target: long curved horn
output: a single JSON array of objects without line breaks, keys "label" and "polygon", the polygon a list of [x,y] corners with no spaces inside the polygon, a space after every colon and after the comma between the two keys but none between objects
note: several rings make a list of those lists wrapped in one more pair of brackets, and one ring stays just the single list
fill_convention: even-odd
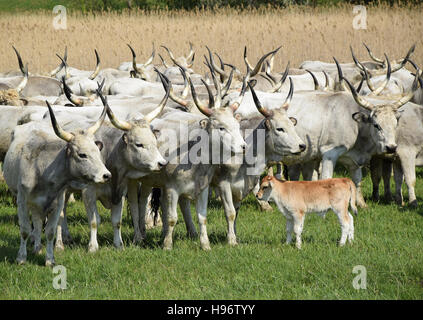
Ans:
[{"label": "long curved horn", "polygon": [[394,110],[396,110],[408,102],[412,99],[415,93],[415,92],[418,88],[419,78],[417,74],[416,73],[412,88],[411,89],[409,92],[396,102],[393,105]]},{"label": "long curved horn", "polygon": [[325,77],[325,85],[323,89],[323,91],[328,91],[330,90],[329,85],[329,78],[327,73],[324,70],[322,71]]},{"label": "long curved horn", "polygon": [[161,61],[163,65],[167,70],[169,67],[166,63],[162,56],[159,54],[158,54]]},{"label": "long curved horn", "polygon": [[358,68],[363,71],[364,71],[363,68],[363,66],[358,60],[355,56],[353,51],[352,46],[350,46],[351,56],[352,54],[353,61]]},{"label": "long curved horn", "polygon": [[61,61],[63,65],[65,70],[65,74],[64,76],[67,80],[70,76],[70,75],[68,71],[68,65],[66,60],[59,55],[57,53],[56,55]]},{"label": "long curved horn", "polygon": [[290,61],[288,61],[286,68],[279,82],[278,83],[270,92],[275,93],[275,92],[279,92],[288,75],[289,71]]},{"label": "long curved horn", "polygon": [[338,80],[341,87],[344,91],[347,91],[347,88],[343,80],[345,80],[345,78],[343,76],[342,70],[336,58],[334,57],[333,56],[334,61],[335,61],[338,73]]},{"label": "long curved horn", "polygon": [[213,56],[210,49],[209,49],[207,45],[206,48],[208,50],[210,63],[213,68],[221,77],[221,79],[225,80],[229,77],[228,76],[225,71],[220,68],[220,67],[216,65],[214,61]]},{"label": "long curved horn", "polygon": [[243,85],[241,89],[240,93],[238,97],[230,106],[230,107],[234,113],[239,107],[240,105],[241,104],[247,90],[247,89],[249,86],[250,73],[248,72],[246,76],[244,77],[243,81]]},{"label": "long curved horn", "polygon": [[306,69],[305,71],[309,73],[312,77],[314,85],[314,90],[319,90],[319,83],[316,77],[310,70]]},{"label": "long curved horn", "polygon": [[132,65],[133,69],[135,72],[140,74],[142,72],[138,69],[136,61],[136,54],[133,48],[128,44],[127,45],[131,51],[132,55]]},{"label": "long curved horn", "polygon": [[104,121],[105,119],[106,114],[108,109],[110,110],[111,109],[106,106],[105,106],[99,118],[95,124],[87,129],[87,133],[91,134],[95,134],[95,133],[100,127]]},{"label": "long curved horn", "polygon": [[234,69],[235,68],[232,68],[228,79],[221,93],[222,99],[227,95],[231,85],[233,79]]},{"label": "long curved horn", "polygon": [[169,54],[170,58],[175,65],[177,62],[171,50],[165,46],[164,45],[160,46],[167,50],[168,54]]},{"label": "long curved horn", "polygon": [[107,97],[104,97],[101,92],[97,89],[97,93],[100,98],[109,118],[111,122],[116,128],[121,130],[126,131],[130,130],[133,126],[128,122],[122,120],[118,120],[112,111],[109,105],[108,104]]},{"label": "long curved horn", "polygon": [[67,46],[65,47],[65,51],[64,55],[63,60],[59,66],[57,68],[50,72],[50,77],[55,77],[57,73],[61,71],[65,65],[66,60],[67,62]]},{"label": "long curved horn", "polygon": [[408,60],[409,62],[409,59],[414,52],[416,46],[415,42],[410,48],[406,55],[403,59],[399,60],[399,65],[400,63],[403,67]]},{"label": "long curved horn", "polygon": [[96,62],[96,67],[94,71],[89,77],[90,80],[96,79],[95,78],[98,74],[100,70],[100,59],[97,51],[95,48]]},{"label": "long curved horn", "polygon": [[290,88],[289,92],[285,101],[281,107],[282,108],[286,110],[288,110],[290,102],[291,102],[294,90],[294,87],[293,82],[291,77],[289,77],[290,84]]},{"label": "long curved horn", "polygon": [[369,55],[371,59],[380,64],[383,66],[385,65],[385,61],[383,61],[383,60],[376,57],[374,55],[368,46],[363,42],[363,44],[367,50]]},{"label": "long curved horn", "polygon": [[[278,52],[281,47],[281,46],[276,49],[267,53],[261,57],[254,68],[254,70],[252,67],[251,77],[254,77],[261,69],[263,63],[267,57]],[[251,69],[251,66],[248,61],[246,55],[246,48],[245,46],[244,54],[244,58],[245,62],[249,64]]]},{"label": "long curved horn", "polygon": [[348,86],[349,87],[354,99],[356,102],[358,104],[364,108],[368,110],[373,111],[375,108],[373,104],[372,104],[362,97],[358,95],[355,89],[346,78],[343,78],[343,79]]},{"label": "long curved horn", "polygon": [[261,114],[267,118],[272,116],[273,114],[273,112],[268,110],[267,108],[263,107],[256,94],[251,83],[252,82],[248,82],[248,85],[252,94],[253,99],[257,109]]},{"label": "long curved horn", "polygon": [[190,41],[189,43],[190,49],[189,53],[186,57],[186,61],[190,60],[195,55],[195,51],[193,49],[193,45]]},{"label": "long curved horn", "polygon": [[162,83],[166,90],[166,94],[165,95],[157,107],[146,115],[145,114],[144,118],[147,123],[149,123],[159,115],[163,110],[169,97],[170,89],[170,81],[166,84],[163,80]]},{"label": "long curved horn", "polygon": [[15,47],[13,45],[12,47],[14,50],[16,54],[18,59],[19,67],[22,73],[25,74],[25,69],[23,64],[22,59],[19,53]]},{"label": "long curved horn", "polygon": [[84,102],[80,99],[74,96],[73,92],[72,91],[67,85],[65,80],[65,76],[62,77],[63,88],[65,95],[69,101],[73,104],[77,106],[82,106]]},{"label": "long curved horn", "polygon": [[56,135],[63,140],[67,142],[70,142],[74,137],[75,136],[71,133],[67,132],[60,127],[59,124],[58,124],[51,106],[47,100],[44,102],[46,102],[49,112],[52,125],[53,128]]},{"label": "long curved horn", "polygon": [[[189,82],[191,89],[192,96],[195,104],[199,110],[201,112],[208,117],[209,117],[212,115],[213,111],[209,107],[202,104],[198,98],[191,80],[189,77]],[[211,99],[213,98],[212,94],[210,98],[210,92],[209,95],[209,99]],[[206,88],[211,89],[206,86]],[[203,83],[205,83],[203,79]]]},{"label": "long curved horn", "polygon": [[24,69],[24,78],[22,80],[15,89],[19,94],[25,87],[28,81],[28,65],[27,63]]},{"label": "long curved horn", "polygon": [[368,76],[367,70],[363,65],[365,73],[366,80],[368,85],[370,89],[373,93],[374,95],[378,95],[384,90],[388,83],[390,79],[391,73],[391,65],[389,60],[386,54],[385,54],[387,66],[387,74],[385,79],[378,88],[374,88],[374,86],[372,85]]},{"label": "long curved horn", "polygon": [[144,63],[144,67],[145,67],[149,65],[153,62],[155,55],[155,51],[154,42],[153,44],[153,49],[152,53],[146,62]]}]

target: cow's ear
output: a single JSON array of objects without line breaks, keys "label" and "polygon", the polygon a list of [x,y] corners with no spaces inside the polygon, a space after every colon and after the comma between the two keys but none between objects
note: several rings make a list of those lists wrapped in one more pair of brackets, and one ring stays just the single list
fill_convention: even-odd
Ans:
[{"label": "cow's ear", "polygon": [[128,146],[128,137],[126,133],[124,133],[122,137],[122,139],[126,146],[127,144]]},{"label": "cow's ear", "polygon": [[397,121],[399,119],[404,111],[405,110],[398,110],[400,111],[396,111],[395,114]]},{"label": "cow's ear", "polygon": [[70,156],[72,151],[70,146],[69,143],[66,147],[66,156],[69,157]]},{"label": "cow's ear", "polygon": [[242,116],[239,114],[235,114],[234,117],[239,123],[242,119]]},{"label": "cow's ear", "polygon": [[273,126],[270,119],[266,119],[265,122],[265,126],[269,131],[272,130]]},{"label": "cow's ear", "polygon": [[203,119],[199,121],[199,123],[202,129],[206,129],[208,125],[209,121],[208,119]]},{"label": "cow's ear", "polygon": [[357,122],[367,122],[368,120],[368,116],[361,112],[357,112],[353,114],[352,113],[352,118]]},{"label": "cow's ear", "polygon": [[159,129],[153,129],[152,131],[156,138],[157,139],[159,139],[161,133]]},{"label": "cow's ear", "polygon": [[104,146],[102,142],[100,141],[95,141],[95,143],[101,152],[101,150],[102,150]]},{"label": "cow's ear", "polygon": [[297,124],[297,119],[293,117],[289,117],[289,118],[292,122],[295,127]]}]

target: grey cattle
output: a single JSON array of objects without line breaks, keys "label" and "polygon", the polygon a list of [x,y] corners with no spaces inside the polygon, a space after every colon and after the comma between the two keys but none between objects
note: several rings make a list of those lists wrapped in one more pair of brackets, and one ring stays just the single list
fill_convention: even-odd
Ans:
[{"label": "grey cattle", "polygon": [[[158,171],[168,163],[158,151],[156,138],[150,127],[150,122],[162,112],[168,98],[169,92],[168,86],[167,91],[165,96],[157,107],[141,119],[127,120],[129,121],[120,120],[114,115],[108,104],[107,100],[99,93],[107,112],[113,126],[109,125],[101,127],[96,134],[97,139],[104,141],[104,147],[102,152],[107,168],[112,174],[112,178],[110,182],[106,184],[93,184],[83,191],[83,199],[88,216],[91,232],[89,246],[89,251],[94,253],[98,248],[98,244],[96,235],[100,219],[97,209],[96,202],[98,198],[106,208],[111,208],[111,214],[114,233],[114,246],[121,249],[123,245],[120,229],[124,199],[126,195],[128,180],[138,179],[150,173]],[[56,246],[63,247],[63,243],[56,243]]]},{"label": "grey cattle", "polygon": [[34,251],[38,253],[41,248],[41,239],[42,223],[47,216],[48,220],[45,230],[47,240],[46,253],[46,266],[54,265],[53,243],[59,215],[63,208],[65,192],[68,187],[79,189],[85,188],[90,183],[99,183],[106,182],[111,178],[111,174],[104,165],[100,152],[103,143],[95,140],[94,134],[100,127],[107,113],[105,107],[99,120],[92,126],[85,130],[77,130],[70,132],[64,130],[58,125],[51,107],[48,105],[55,136],[50,128],[42,128],[42,124],[34,122],[19,126],[14,130],[12,142],[4,160],[4,177],[9,188],[17,197],[17,207],[21,239],[20,247],[17,258],[19,264],[25,263],[27,256],[26,243],[31,232],[30,213],[32,213],[35,240]]}]

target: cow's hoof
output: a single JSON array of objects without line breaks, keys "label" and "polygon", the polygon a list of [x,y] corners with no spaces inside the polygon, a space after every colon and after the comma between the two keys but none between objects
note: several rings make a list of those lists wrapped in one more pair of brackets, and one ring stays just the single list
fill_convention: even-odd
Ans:
[{"label": "cow's hoof", "polygon": [[18,265],[22,265],[26,264],[26,258],[18,258],[17,257],[16,262]]},{"label": "cow's hoof", "polygon": [[94,253],[98,251],[99,247],[97,243],[96,245],[94,244],[89,244],[88,248],[88,252],[90,253]]},{"label": "cow's hoof", "polygon": [[56,264],[55,263],[54,259],[48,259],[47,261],[46,259],[45,266],[48,267],[52,267]]},{"label": "cow's hoof", "polygon": [[65,249],[62,241],[59,241],[61,242],[56,241],[55,250],[58,251],[64,251],[64,249]]},{"label": "cow's hoof", "polygon": [[413,200],[413,201],[409,203],[409,206],[414,209],[416,209],[418,206],[417,200]]},{"label": "cow's hoof", "polygon": [[41,255],[42,250],[42,246],[41,244],[39,245],[34,247],[33,250],[33,254],[39,255],[40,253]]}]

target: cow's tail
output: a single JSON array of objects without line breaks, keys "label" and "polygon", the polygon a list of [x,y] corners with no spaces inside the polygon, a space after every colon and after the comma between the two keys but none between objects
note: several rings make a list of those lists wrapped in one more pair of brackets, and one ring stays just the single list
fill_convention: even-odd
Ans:
[{"label": "cow's tail", "polygon": [[357,216],[358,212],[356,204],[357,192],[357,190],[355,184],[350,180],[349,179],[350,191],[350,206],[355,216]]},{"label": "cow's tail", "polygon": [[153,214],[154,220],[155,223],[158,220],[159,216],[159,209],[161,204],[160,203],[161,189],[159,188],[152,188],[151,206],[151,210]]}]

